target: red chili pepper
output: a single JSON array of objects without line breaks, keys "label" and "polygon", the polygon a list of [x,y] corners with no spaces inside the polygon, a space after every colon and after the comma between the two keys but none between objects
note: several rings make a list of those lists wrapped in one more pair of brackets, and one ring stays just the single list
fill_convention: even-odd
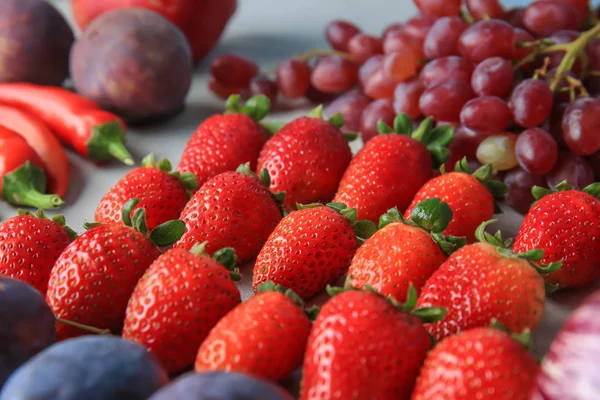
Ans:
[{"label": "red chili pepper", "polygon": [[48,174],[48,192],[56,194],[62,197],[66,195],[69,183],[69,172],[70,168],[68,159],[66,154],[60,143],[47,126],[38,118],[21,110],[14,108],[0,105],[0,125],[14,131],[23,137],[27,142],[35,151],[41,160],[43,168]]},{"label": "red chili pepper", "polygon": [[77,94],[62,88],[21,83],[5,83],[0,85],[0,104],[12,106],[23,110],[40,118],[60,139],[85,157],[98,162],[107,161],[114,157],[129,165],[133,165],[133,158],[124,145],[126,127],[123,121],[117,116],[109,112],[102,110],[93,102]]},{"label": "red chili pepper", "polygon": [[2,198],[11,203],[18,205],[24,205],[39,208],[55,208],[63,205],[63,200],[55,194],[43,194],[46,188],[46,179],[45,172],[39,167],[43,164],[35,151],[21,135],[7,128],[0,126],[0,193]]}]

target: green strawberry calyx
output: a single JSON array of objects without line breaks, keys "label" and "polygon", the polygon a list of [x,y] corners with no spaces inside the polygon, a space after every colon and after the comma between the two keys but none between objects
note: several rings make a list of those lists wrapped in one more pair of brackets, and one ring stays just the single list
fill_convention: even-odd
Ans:
[{"label": "green strawberry calyx", "polygon": [[239,94],[230,95],[226,102],[225,107],[226,111],[225,112],[229,114],[235,113],[244,114],[252,118],[254,121],[259,122],[267,116],[270,110],[271,104],[269,98],[263,95],[259,95],[251,97],[245,103]]},{"label": "green strawberry calyx", "polygon": [[392,223],[402,223],[423,229],[429,233],[434,241],[436,241],[441,248],[448,256],[466,244],[466,238],[442,234],[447,227],[453,217],[453,213],[449,205],[437,198],[433,198],[422,201],[413,208],[410,219],[404,219],[397,208],[393,208],[381,216],[379,222],[379,228],[381,229]]},{"label": "green strawberry calyx", "polygon": [[425,323],[431,323],[441,321],[446,315],[446,309],[442,307],[435,307],[415,308],[418,300],[418,294],[416,289],[412,283],[410,283],[406,301],[403,303],[398,302],[393,296],[385,296],[370,285],[365,285],[362,289],[351,285],[352,276],[350,274],[347,278],[343,287],[335,287],[328,285],[326,290],[329,296],[333,297],[339,294],[347,291],[360,290],[364,291],[385,299],[395,308],[400,311],[411,314],[419,318]]},{"label": "green strawberry calyx", "polygon": [[496,319],[494,318],[491,322],[490,326],[495,329],[499,330],[509,335],[511,339],[518,343],[526,349],[530,351],[532,347],[532,343],[531,330],[528,328],[524,329],[521,333],[515,333],[511,332],[503,325]]},{"label": "green strawberry calyx", "polygon": [[207,257],[213,259],[224,267],[229,271],[231,279],[235,282],[241,281],[241,275],[239,269],[235,268],[237,264],[237,256],[234,249],[229,247],[220,249],[216,251],[212,257],[206,252],[207,241],[200,243],[195,243],[190,250],[190,253],[194,254],[194,255]]},{"label": "green strawberry calyx", "polygon": [[[259,178],[266,187],[270,189],[271,181],[270,174],[266,168],[262,168],[258,176],[252,171],[250,167],[250,162],[242,164],[236,169],[236,172],[246,175],[255,177]],[[283,205],[286,196],[286,192],[271,192],[271,195],[281,212],[282,216],[284,215],[284,210]]]},{"label": "green strawberry calyx", "polygon": [[377,226],[372,221],[366,220],[357,220],[357,213],[355,208],[349,208],[343,203],[330,202],[324,205],[320,203],[304,204],[297,204],[297,209],[301,210],[325,206],[336,211],[346,219],[352,226],[353,230],[357,237],[357,240],[361,243],[371,237],[377,230]]},{"label": "green strawberry calyx", "polygon": [[[547,195],[558,192],[574,190],[573,186],[569,184],[566,180],[565,180],[556,185],[556,190],[549,189],[538,186],[534,186],[532,189],[532,194],[535,200],[537,201]],[[581,191],[588,194],[597,199],[600,199],[600,182],[596,182],[589,185]]]},{"label": "green strawberry calyx", "polygon": [[109,335],[113,335],[109,329],[105,329],[99,328],[84,324],[73,321],[63,319],[55,316],[55,321],[62,324],[82,330],[93,334],[111,336]]},{"label": "green strawberry calyx", "polygon": [[[473,172],[472,171],[465,156],[462,159],[455,164],[455,172],[460,172],[470,174],[486,187],[495,198],[503,198],[508,191],[508,187],[501,181],[496,180],[492,180],[493,174],[493,168],[491,164],[484,165]],[[442,167],[442,173],[444,173],[443,166]]]},{"label": "green strawberry calyx", "polygon": [[306,307],[304,302],[300,296],[291,289],[289,289],[282,285],[274,283],[273,281],[268,281],[259,285],[257,289],[257,293],[272,292],[278,292],[283,294],[291,300],[295,304],[302,309],[309,319],[313,322],[316,317],[320,309],[318,306]]},{"label": "green strawberry calyx", "polygon": [[408,115],[401,113],[396,116],[391,127],[381,120],[378,121],[377,126],[380,134],[396,134],[407,135],[413,139],[418,141],[424,145],[430,153],[434,168],[437,168],[448,160],[450,153],[448,146],[452,141],[454,136],[454,128],[450,126],[442,126],[434,127],[435,123],[433,119],[429,117],[422,121],[417,128],[413,131],[413,122]]},{"label": "green strawberry calyx", "polygon": [[60,215],[54,215],[50,218],[46,215],[43,209],[38,209],[35,214],[34,214],[27,210],[19,209],[18,211],[18,215],[27,215],[27,216],[41,219],[50,220],[60,225],[64,229],[71,240],[75,240],[78,236],[76,232],[68,226],[66,224],[66,220],[64,216],[59,214]]},{"label": "green strawberry calyx", "polygon": [[[499,254],[505,257],[512,258],[517,258],[525,260],[542,275],[549,274],[557,271],[561,268],[563,263],[562,261],[552,262],[548,264],[541,264],[539,263],[543,258],[544,253],[542,249],[535,249],[520,253],[516,253],[509,249],[514,239],[510,238],[503,240],[501,230],[499,230],[493,235],[487,232],[486,233],[486,228],[497,220],[493,219],[480,224],[475,233],[476,238],[481,242],[490,244],[496,247]],[[557,286],[546,283],[546,291],[549,293],[554,291],[559,288]]]},{"label": "green strawberry calyx", "polygon": [[[339,129],[343,127],[345,122],[342,113],[337,113],[327,118],[327,121]],[[324,114],[324,106],[321,104],[309,112],[308,117],[319,119],[325,119]],[[360,133],[357,132],[344,132],[343,134],[347,141],[351,142],[357,139]]]},{"label": "green strawberry calyx", "polygon": [[157,168],[164,172],[169,174],[179,180],[184,188],[188,191],[193,191],[197,189],[199,185],[196,175],[190,172],[185,172],[181,173],[177,171],[172,171],[172,165],[167,158],[163,158],[156,162],[154,154],[150,152],[142,161],[142,167],[147,168]]}]

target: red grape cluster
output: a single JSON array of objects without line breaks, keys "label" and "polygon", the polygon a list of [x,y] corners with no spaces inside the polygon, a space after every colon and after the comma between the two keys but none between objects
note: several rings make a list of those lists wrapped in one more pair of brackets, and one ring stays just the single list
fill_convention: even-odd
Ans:
[{"label": "red grape cluster", "polygon": [[342,113],[346,122],[345,129],[360,132],[364,143],[376,135],[378,120],[391,125],[396,114],[405,113],[417,122],[430,116],[440,125],[450,125],[456,128],[447,169],[464,156],[472,162],[491,165],[508,186],[507,202],[517,211],[525,213],[533,200],[530,191],[533,184],[552,188],[564,179],[577,188],[582,188],[600,178],[600,101],[596,96],[600,94],[600,23],[588,0],[538,0],[523,8],[505,9],[498,0],[414,0],[421,13],[405,22],[390,24],[379,37],[363,33],[358,27],[347,21],[334,21],[327,25],[324,33],[333,50],[314,50],[282,62],[272,75],[261,74],[256,63],[231,55],[221,56],[212,63],[211,91],[223,98],[238,92],[246,96],[264,94],[274,102],[279,99],[293,100],[303,98],[316,103],[328,102],[327,114]]}]

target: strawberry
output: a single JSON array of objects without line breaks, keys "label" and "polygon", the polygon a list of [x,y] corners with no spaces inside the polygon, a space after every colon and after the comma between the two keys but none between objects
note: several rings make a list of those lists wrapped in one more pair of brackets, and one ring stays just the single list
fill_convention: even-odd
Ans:
[{"label": "strawberry", "polygon": [[157,226],[168,221],[177,219],[188,201],[188,190],[195,190],[197,186],[196,177],[191,173],[171,172],[171,163],[166,159],[161,159],[157,164],[152,153],[142,161],[142,167],[133,169],[112,187],[101,200],[96,210],[95,217],[96,222],[120,224],[123,207],[128,200],[135,198],[140,200],[136,208],[146,208],[146,221],[149,231]]},{"label": "strawberry", "polygon": [[206,250],[210,255],[220,248],[229,247],[234,248],[239,262],[244,263],[254,259],[281,218],[281,212],[278,206],[285,194],[274,195],[269,190],[269,176],[266,170],[261,171],[261,180],[251,172],[249,162],[239,167],[237,172],[225,172],[210,179],[194,195],[181,214],[181,218],[186,224],[186,231],[182,237],[175,246],[187,250],[191,249],[195,243],[206,242]]},{"label": "strawberry", "polygon": [[297,203],[327,202],[332,199],[342,176],[352,157],[350,148],[344,135],[339,129],[343,124],[343,119],[339,113],[327,121],[322,119],[322,105],[311,113],[309,117],[300,117],[285,125],[272,136],[261,151],[258,163],[258,170],[267,169],[271,177],[271,191],[276,192],[286,192],[285,206],[292,210]]},{"label": "strawberry", "polygon": [[57,336],[62,339],[86,334],[81,324],[91,326],[117,333],[121,330],[128,300],[137,282],[149,266],[160,254],[158,246],[167,246],[178,240],[185,228],[182,221],[170,221],[155,228],[149,236],[145,220],[145,209],[141,208],[135,211],[133,217],[129,218],[132,209],[140,202],[136,199],[131,199],[125,206],[123,212],[123,224],[110,224],[96,223],[88,225],[89,229],[67,246],[56,262],[50,275],[46,300],[59,321],[57,325]]},{"label": "strawberry", "polygon": [[469,400],[473,399],[484,400],[528,400],[530,391],[534,385],[539,366],[524,346],[514,339],[524,340],[521,338],[513,338],[500,330],[488,327],[482,327],[469,330],[443,340],[430,351],[421,370],[411,400]]},{"label": "strawberry", "polygon": [[19,215],[0,224],[0,274],[26,282],[45,295],[47,290],[50,273],[54,264],[62,252],[77,235],[65,223],[64,216],[56,215],[49,220],[41,209],[34,215],[26,211],[19,210]]},{"label": "strawberry", "polygon": [[507,191],[507,187],[502,182],[491,180],[492,172],[492,166],[488,165],[481,167],[472,174],[467,159],[463,158],[460,162],[456,163],[455,172],[445,173],[426,182],[417,193],[406,211],[404,217],[409,218],[413,210],[421,201],[431,198],[438,198],[447,203],[453,211],[453,217],[443,234],[466,237],[469,242],[475,242],[475,231],[480,224],[491,219],[496,208],[493,197],[503,197]]},{"label": "strawberry", "polygon": [[406,115],[400,113],[394,121],[394,130],[382,122],[379,123],[380,135],[370,140],[356,155],[348,167],[341,181],[334,200],[357,209],[358,218],[377,222],[380,216],[392,208],[396,208],[403,213],[421,186],[432,177],[432,167],[443,162],[447,159],[449,152],[445,146],[451,142],[454,128],[447,126],[433,128],[433,120],[429,118],[423,121],[416,130],[412,132],[412,123]]},{"label": "strawberry", "polygon": [[451,255],[427,281],[422,289],[417,305],[421,307],[437,306],[446,308],[447,316],[443,320],[426,326],[434,338],[439,340],[445,337],[468,329],[489,325],[495,318],[511,332],[522,332],[525,328],[533,330],[540,324],[545,304],[545,291],[544,280],[540,274],[554,271],[560,268],[560,263],[553,263],[546,266],[535,265],[532,261],[539,261],[543,255],[543,250],[535,250],[517,254],[507,249],[512,240],[503,241],[500,232],[493,235],[484,232],[485,228],[495,220],[483,223],[477,230],[476,235],[480,242],[463,247]]},{"label": "strawberry", "polygon": [[346,208],[344,204],[330,203],[326,206],[317,203],[300,207],[282,219],[270,236],[258,255],[253,272],[253,287],[255,292],[261,283],[272,281],[294,291],[303,299],[308,299],[314,296],[346,271],[358,246],[358,237],[364,239],[370,237],[377,228],[370,221],[356,221],[356,210]]},{"label": "strawberry", "polygon": [[201,185],[214,176],[227,171],[234,171],[239,165],[249,162],[253,170],[255,169],[259,154],[268,137],[268,133],[258,122],[268,114],[270,102],[265,96],[256,96],[248,100],[246,104],[241,104],[239,95],[232,95],[227,102],[227,113],[214,115],[205,120],[198,128],[186,145],[179,165],[177,170],[182,173],[189,172],[195,174],[199,185]]},{"label": "strawberry", "polygon": [[[405,400],[409,399],[420,368],[431,346],[431,340],[423,325],[422,318],[431,321],[443,317],[443,309],[416,310],[411,311],[416,301],[416,293],[412,287],[406,304],[401,305],[392,298],[387,299],[373,292],[357,290],[347,288],[327,302],[319,312],[309,337],[303,368],[303,376],[300,400],[348,399]],[[339,293],[335,289],[332,294]]]},{"label": "strawberry", "polygon": [[[223,370],[241,373],[264,379],[278,381],[292,373],[302,362],[307,341],[312,325],[311,320],[303,308],[303,302],[297,294],[271,282],[260,284],[257,294],[228,313],[212,330],[200,347],[196,358],[195,369],[199,373],[209,370]],[[309,314],[314,310],[305,310]]]},{"label": "strawberry", "polygon": [[536,187],[532,190],[535,198],[539,200],[527,213],[515,240],[514,251],[525,252],[535,248],[543,249],[544,255],[540,262],[550,263],[562,260],[564,264],[560,270],[546,276],[546,281],[561,288],[576,287],[582,287],[590,284],[600,276],[600,183],[593,184],[580,191],[574,190],[564,181],[556,187],[559,192],[553,192],[547,189]]},{"label": "strawberry", "polygon": [[190,251],[175,249],[168,251],[155,260],[136,285],[127,307],[123,332],[123,337],[143,345],[150,349],[169,373],[179,372],[192,365],[198,348],[209,332],[222,317],[241,302],[240,293],[233,281],[240,278],[239,271],[233,269],[236,259],[233,249],[222,249],[216,252],[214,259],[204,252],[204,244],[198,244]]},{"label": "strawberry", "polygon": [[412,220],[404,220],[396,208],[381,217],[378,231],[366,241],[356,252],[348,272],[353,286],[360,287],[370,286],[385,296],[391,296],[400,301],[406,300],[406,292],[412,283],[418,292],[428,279],[446,260],[448,255],[464,244],[464,238],[445,237],[440,234],[452,219],[452,211],[448,205],[438,199],[429,199],[422,202],[415,207],[412,214]]}]

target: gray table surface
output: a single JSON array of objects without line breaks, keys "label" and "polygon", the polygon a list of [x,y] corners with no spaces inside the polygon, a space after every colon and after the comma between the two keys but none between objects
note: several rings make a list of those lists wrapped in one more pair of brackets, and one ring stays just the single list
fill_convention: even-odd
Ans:
[{"label": "gray table surface", "polygon": [[[128,136],[128,146],[138,161],[146,154],[153,152],[159,157],[168,157],[176,166],[187,141],[199,124],[208,116],[222,111],[222,103],[207,90],[210,60],[223,53],[235,53],[257,61],[265,71],[291,55],[312,48],[326,46],[323,33],[324,26],[332,19],[346,19],[354,21],[366,32],[379,34],[387,24],[404,20],[415,14],[416,9],[410,0],[305,0],[301,1],[261,0],[240,0],[238,9],[220,43],[203,63],[197,68],[184,112],[173,120],[141,129],[130,129]],[[66,198],[67,206],[59,212],[65,215],[70,226],[79,231],[82,222],[93,220],[95,208],[102,195],[121,177],[130,169],[116,163],[98,167],[69,151],[69,157],[72,166],[70,190]],[[543,353],[569,311],[579,303],[586,293],[561,293],[548,303],[544,321],[535,336],[534,352],[538,355]],[[497,228],[502,228],[507,237],[515,234],[521,220],[520,216],[509,210],[500,217]],[[245,277],[240,286],[244,299],[252,294],[250,286],[251,265],[242,269]],[[16,208],[0,202],[0,220],[16,215]],[[298,110],[293,112],[273,114],[271,118],[279,120],[288,119],[307,111]],[[53,0],[56,5],[70,18],[67,0]],[[504,4],[523,4],[525,1],[511,1]],[[360,148],[360,143],[353,143],[353,150]]]}]

